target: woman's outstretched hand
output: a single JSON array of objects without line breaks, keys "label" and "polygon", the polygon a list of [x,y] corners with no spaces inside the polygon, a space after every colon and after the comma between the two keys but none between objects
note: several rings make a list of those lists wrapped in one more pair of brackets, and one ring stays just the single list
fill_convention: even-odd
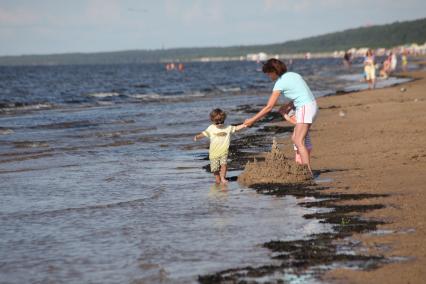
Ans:
[{"label": "woman's outstretched hand", "polygon": [[246,119],[243,124],[247,126],[248,127],[250,127],[256,122],[252,119]]}]

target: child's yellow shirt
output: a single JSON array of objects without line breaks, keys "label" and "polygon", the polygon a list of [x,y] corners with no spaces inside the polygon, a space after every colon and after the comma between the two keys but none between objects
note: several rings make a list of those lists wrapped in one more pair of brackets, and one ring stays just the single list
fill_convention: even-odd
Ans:
[{"label": "child's yellow shirt", "polygon": [[231,125],[227,126],[218,127],[217,125],[212,124],[205,131],[201,132],[210,139],[209,155],[209,159],[216,159],[224,155],[227,155],[230,144],[231,138],[231,134],[235,132],[236,127]]}]

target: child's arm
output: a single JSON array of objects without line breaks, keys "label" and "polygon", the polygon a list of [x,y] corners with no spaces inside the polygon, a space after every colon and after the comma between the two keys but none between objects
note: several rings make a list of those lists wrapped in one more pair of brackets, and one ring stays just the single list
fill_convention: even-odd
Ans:
[{"label": "child's arm", "polygon": [[196,141],[205,137],[206,137],[204,133],[200,133],[196,135],[195,135],[193,139],[193,141]]},{"label": "child's arm", "polygon": [[246,128],[248,126],[244,124],[240,124],[240,125],[235,126],[235,130],[236,132],[241,130],[242,129]]},{"label": "child's arm", "polygon": [[292,124],[296,124],[296,121],[295,116],[290,116],[286,113],[284,114],[283,115],[284,119]]},{"label": "child's arm", "polygon": [[287,114],[293,109],[294,109],[294,104],[291,100],[291,102],[289,102],[285,104],[279,108],[278,112],[282,114],[282,115]]}]

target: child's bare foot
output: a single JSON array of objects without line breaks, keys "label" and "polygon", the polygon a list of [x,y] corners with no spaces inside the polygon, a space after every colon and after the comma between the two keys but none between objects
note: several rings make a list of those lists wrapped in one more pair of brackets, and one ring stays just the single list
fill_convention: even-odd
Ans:
[{"label": "child's bare foot", "polygon": [[222,180],[221,178],[221,183],[224,184],[228,184],[228,182],[224,177]]}]

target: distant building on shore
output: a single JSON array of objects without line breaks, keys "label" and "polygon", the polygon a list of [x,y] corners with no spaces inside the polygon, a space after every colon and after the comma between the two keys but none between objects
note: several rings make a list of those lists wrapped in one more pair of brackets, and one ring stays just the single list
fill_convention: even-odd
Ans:
[{"label": "distant building on shore", "polygon": [[246,59],[250,61],[257,61],[255,62],[266,61],[268,59],[268,55],[267,54],[263,52],[258,52],[260,53],[248,54],[246,55]]}]

